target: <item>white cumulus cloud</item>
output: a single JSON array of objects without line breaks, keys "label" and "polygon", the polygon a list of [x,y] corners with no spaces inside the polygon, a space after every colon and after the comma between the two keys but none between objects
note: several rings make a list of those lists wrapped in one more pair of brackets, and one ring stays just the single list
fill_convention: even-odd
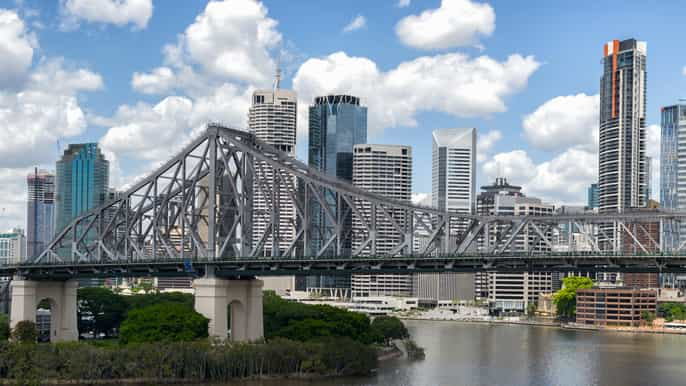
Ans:
[{"label": "white cumulus cloud", "polygon": [[410,15],[400,20],[396,26],[395,30],[398,37],[405,45],[421,49],[444,49],[456,47],[479,45],[479,37],[489,37],[495,29],[495,12],[489,4],[466,0],[442,0],[439,8],[427,10],[418,15]]},{"label": "white cumulus cloud", "polygon": [[357,15],[352,21],[343,28],[343,32],[351,32],[365,27],[366,25],[366,18],[362,15]]},{"label": "white cumulus cloud", "polygon": [[554,151],[567,148],[576,145],[583,145],[597,150],[599,119],[599,95],[587,95],[582,93],[577,95],[561,96],[549,100],[523,119],[524,134],[528,142],[541,150]]},{"label": "white cumulus cloud", "polygon": [[0,9],[0,89],[9,86],[19,86],[30,68],[32,63],[34,48],[38,45],[34,35],[28,31],[24,22],[15,11]]},{"label": "white cumulus cloud", "polygon": [[309,59],[301,65],[293,79],[293,85],[301,100],[301,106],[307,106],[315,96],[337,93],[350,93],[360,97],[369,108],[369,132],[377,134],[384,128],[416,125],[416,114],[423,111],[440,111],[459,117],[486,117],[492,114],[507,111],[505,99],[526,87],[529,78],[541,65],[531,56],[512,55],[501,62],[486,56],[473,58],[460,53],[421,57],[405,62],[386,72],[380,71],[374,61],[363,57],[352,57],[343,52],[337,52],[325,57]]},{"label": "white cumulus cloud", "polygon": [[411,0],[398,0],[397,5],[397,7],[402,8],[410,6]]},{"label": "white cumulus cloud", "polygon": [[150,73],[144,73],[134,72],[131,83],[132,87],[136,90],[146,94],[157,94],[162,93],[175,87],[175,76],[172,70],[168,67],[158,67]]},{"label": "white cumulus cloud", "polygon": [[94,91],[103,87],[100,75],[84,69],[66,69],[62,59],[53,59],[40,64],[30,76],[26,87],[18,92],[12,91],[0,91],[0,138],[0,152],[3,156],[0,160],[0,167],[24,167],[52,160],[54,156],[54,144],[57,139],[79,135],[86,129],[85,115],[77,99],[77,93],[84,91]]},{"label": "white cumulus cloud", "polygon": [[123,26],[128,24],[132,24],[139,29],[145,29],[152,15],[153,11],[152,0],[62,0],[61,5],[61,11],[64,17],[63,26],[68,29],[75,26],[82,20],[91,23],[97,23],[112,24],[118,26]]},{"label": "white cumulus cloud", "polygon": [[485,134],[477,136],[477,161],[482,162],[486,160],[490,152],[495,145],[502,137],[502,133],[497,130],[491,130]]},{"label": "white cumulus cloud", "polygon": [[597,161],[597,153],[578,146],[568,149],[550,160],[536,164],[524,150],[518,150],[497,154],[484,164],[482,170],[488,181],[492,181],[497,177],[506,177],[510,183],[522,186],[524,193],[529,196],[540,198],[546,202],[572,204],[584,204],[586,197],[586,188],[592,183],[597,181],[598,166]]}]

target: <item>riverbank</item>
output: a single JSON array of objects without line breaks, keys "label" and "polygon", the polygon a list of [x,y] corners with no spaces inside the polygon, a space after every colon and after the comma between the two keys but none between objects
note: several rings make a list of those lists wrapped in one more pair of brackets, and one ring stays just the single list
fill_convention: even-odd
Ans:
[{"label": "riverbank", "polygon": [[525,320],[503,319],[484,319],[480,318],[468,319],[447,319],[398,316],[401,320],[445,322],[453,322],[470,324],[503,325],[520,325],[559,328],[562,329],[584,331],[596,331],[615,332],[630,333],[653,334],[686,335],[686,330],[680,330],[656,327],[627,327],[607,326],[585,325],[574,323],[565,323],[548,320]]}]

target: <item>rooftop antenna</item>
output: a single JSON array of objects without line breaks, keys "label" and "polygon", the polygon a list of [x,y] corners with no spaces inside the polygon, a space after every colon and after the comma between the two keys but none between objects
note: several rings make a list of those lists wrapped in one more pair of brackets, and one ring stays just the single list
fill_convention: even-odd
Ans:
[{"label": "rooftop antenna", "polygon": [[276,70],[274,84],[274,89],[275,91],[279,89],[280,89],[280,85],[282,73],[281,66],[281,48],[279,48],[279,52],[278,53]]}]

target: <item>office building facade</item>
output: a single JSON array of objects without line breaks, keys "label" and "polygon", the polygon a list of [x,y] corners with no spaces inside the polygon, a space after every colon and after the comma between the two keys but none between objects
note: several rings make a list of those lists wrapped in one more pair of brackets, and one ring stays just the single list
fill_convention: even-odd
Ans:
[{"label": "office building facade", "polygon": [[579,289],[577,293],[576,322],[581,324],[603,326],[626,326],[637,327],[641,325],[643,312],[655,313],[657,304],[657,290],[653,289],[618,288],[591,288],[589,289]]},{"label": "office building facade", "polygon": [[[476,150],[477,132],[475,128],[455,128],[453,129],[439,129],[432,132],[432,191],[431,200],[432,206],[444,211],[452,211],[467,214],[473,214],[475,206],[476,166]],[[416,274],[414,278],[415,294],[425,300],[473,300],[475,275],[470,273],[439,273],[435,274]],[[467,227],[465,223],[455,222],[450,224],[450,237],[453,243]],[[428,238],[429,234],[422,234],[421,229],[417,235],[417,246],[422,247],[422,240]]]},{"label": "office building facade", "polygon": [[587,208],[592,209],[598,209],[599,202],[598,189],[598,184],[596,183],[592,183],[587,189]]},{"label": "office building facade", "polygon": [[[260,186],[270,189],[280,183],[270,168],[263,162],[255,161],[253,212],[253,245],[256,246],[261,240],[262,234],[270,227],[270,236],[263,242],[264,248],[261,254],[268,256],[280,256],[289,246],[294,238],[295,226],[295,208],[288,190],[295,190],[295,179],[291,176],[280,186],[287,185],[291,188],[283,188],[273,194],[278,207],[279,217],[272,225],[271,211],[264,193]],[[293,91],[276,88],[269,90],[258,90],[253,93],[252,100],[252,105],[249,111],[249,129],[257,138],[295,158],[297,127],[297,96]],[[272,237],[277,237],[278,250],[272,251]]]},{"label": "office building facade", "polygon": [[56,187],[55,191],[56,215],[55,233],[58,233],[71,222],[73,218],[106,202],[109,183],[109,164],[96,143],[86,143],[84,144],[70,144],[56,164]]},{"label": "office building facade", "polygon": [[0,265],[16,264],[24,260],[26,256],[26,238],[23,230],[17,228],[4,233],[0,233]]},{"label": "office building facade", "polygon": [[[661,115],[660,192],[660,204],[662,208],[672,211],[686,211],[686,164],[686,104],[678,104],[662,108]],[[686,240],[686,224],[681,224],[680,229],[670,229],[671,224],[665,224],[663,235],[663,241],[667,247],[676,247]],[[673,236],[678,231],[679,237]]]},{"label": "office building facade", "polygon": [[[390,199],[410,203],[412,196],[412,150],[410,146],[363,144],[353,146],[353,172],[352,181],[354,186]],[[403,239],[402,227],[406,225],[405,212],[399,209],[390,213],[402,229],[397,229],[392,222],[385,217],[383,212],[379,210],[373,213],[370,203],[363,203],[359,211],[364,218],[354,215],[352,226],[352,250],[368,256],[392,256],[409,252],[395,248]],[[353,297],[368,296],[410,296],[412,292],[412,274],[356,275],[351,276],[351,288]],[[369,243],[365,243],[369,236],[365,224],[373,215],[376,219],[376,240]]]},{"label": "office building facade", "polygon": [[33,173],[30,173],[27,177],[27,189],[28,193],[27,208],[27,257],[32,258],[38,257],[47,247],[54,235],[55,217],[55,175],[44,170],[35,169]]},{"label": "office building facade", "polygon": [[[309,126],[308,165],[328,175],[333,176],[348,182],[352,182],[353,170],[353,146],[359,144],[365,144],[367,140],[367,108],[361,105],[360,98],[349,95],[329,95],[315,98],[314,104],[309,107]],[[306,247],[313,254],[322,249],[327,241],[335,232],[331,222],[326,216],[325,209],[314,201],[309,209],[311,218],[309,243]],[[306,283],[307,288],[350,288],[350,278],[348,274],[338,276],[311,276],[307,278]],[[349,254],[352,246],[350,237],[346,237],[341,242],[344,255]],[[336,212],[344,212],[344,208],[337,208],[335,199],[326,196],[330,207]],[[347,216],[344,220],[344,227],[351,231],[352,225],[352,216]],[[328,253],[332,254],[336,252],[333,247]],[[344,230],[344,234],[351,233]]]},{"label": "office building facade", "polygon": [[623,41],[615,40],[604,45],[603,74],[600,85],[599,178],[599,209],[600,213],[621,212],[628,208],[644,207],[647,187],[646,140],[645,120],[646,112],[646,68],[647,46],[646,42],[631,39]]},{"label": "office building facade", "polygon": [[[488,301],[491,312],[496,314],[519,313],[526,311],[529,304],[537,302],[540,294],[552,292],[555,285],[555,279],[560,280],[551,272],[529,272],[519,273],[483,272],[475,275],[475,296],[477,300]],[[476,211],[478,215],[499,215],[522,216],[533,215],[538,216],[553,215],[555,211],[554,206],[544,203],[539,199],[525,196],[521,191],[521,187],[509,184],[505,178],[497,178],[493,184],[481,187],[482,191],[478,196]],[[506,250],[511,252],[524,251],[534,251],[540,253],[552,251],[550,246],[540,240],[535,230],[526,228],[512,243]],[[507,232],[506,225],[501,225],[491,234],[488,241],[481,237],[478,241],[481,249],[485,248],[486,242],[493,244],[506,239],[501,233]],[[552,239],[552,233],[548,232],[547,236]]]}]

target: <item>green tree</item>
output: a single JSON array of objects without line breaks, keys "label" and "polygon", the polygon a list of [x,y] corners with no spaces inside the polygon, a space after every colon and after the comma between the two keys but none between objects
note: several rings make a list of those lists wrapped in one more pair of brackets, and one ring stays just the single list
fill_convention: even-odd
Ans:
[{"label": "green tree", "polygon": [[651,312],[647,311],[643,311],[642,313],[641,311],[641,319],[645,321],[650,326],[652,326],[655,318],[655,314]]},{"label": "green tree", "polygon": [[409,332],[403,323],[397,317],[389,316],[380,316],[372,319],[371,325],[372,333],[381,336],[386,344],[389,344],[392,340],[409,338]]},{"label": "green tree", "polygon": [[9,316],[5,314],[0,314],[0,342],[8,340],[10,338],[11,332],[9,324],[10,324]]},{"label": "green tree", "polygon": [[674,320],[682,320],[686,319],[686,307],[683,303],[667,302],[659,305],[657,311],[658,315],[663,316],[668,323]]},{"label": "green tree", "polygon": [[564,319],[572,319],[575,317],[576,309],[576,294],[578,289],[582,289],[591,288],[593,284],[592,280],[586,277],[570,276],[563,279],[563,288],[555,293],[553,296],[553,301],[556,307],[558,316]]},{"label": "green tree", "polygon": [[128,309],[128,304],[121,295],[116,294],[107,288],[99,287],[88,287],[78,289],[78,327],[80,332],[92,331],[96,336],[101,333],[108,335],[114,330],[118,329],[125,317]]},{"label": "green tree", "polygon": [[123,298],[127,303],[129,311],[130,310],[142,308],[161,303],[176,303],[181,304],[190,309],[193,309],[194,305],[194,299],[193,295],[184,293],[172,292],[170,293],[161,293],[139,294],[128,296],[124,296]]},{"label": "green tree", "polygon": [[162,303],[130,311],[121,326],[120,333],[120,343],[164,342],[190,341],[208,337],[208,326],[209,320],[192,309],[178,303]]},{"label": "green tree", "polygon": [[38,335],[36,324],[33,321],[25,320],[17,323],[12,331],[11,336],[13,341],[24,344],[25,343],[36,343]]}]

